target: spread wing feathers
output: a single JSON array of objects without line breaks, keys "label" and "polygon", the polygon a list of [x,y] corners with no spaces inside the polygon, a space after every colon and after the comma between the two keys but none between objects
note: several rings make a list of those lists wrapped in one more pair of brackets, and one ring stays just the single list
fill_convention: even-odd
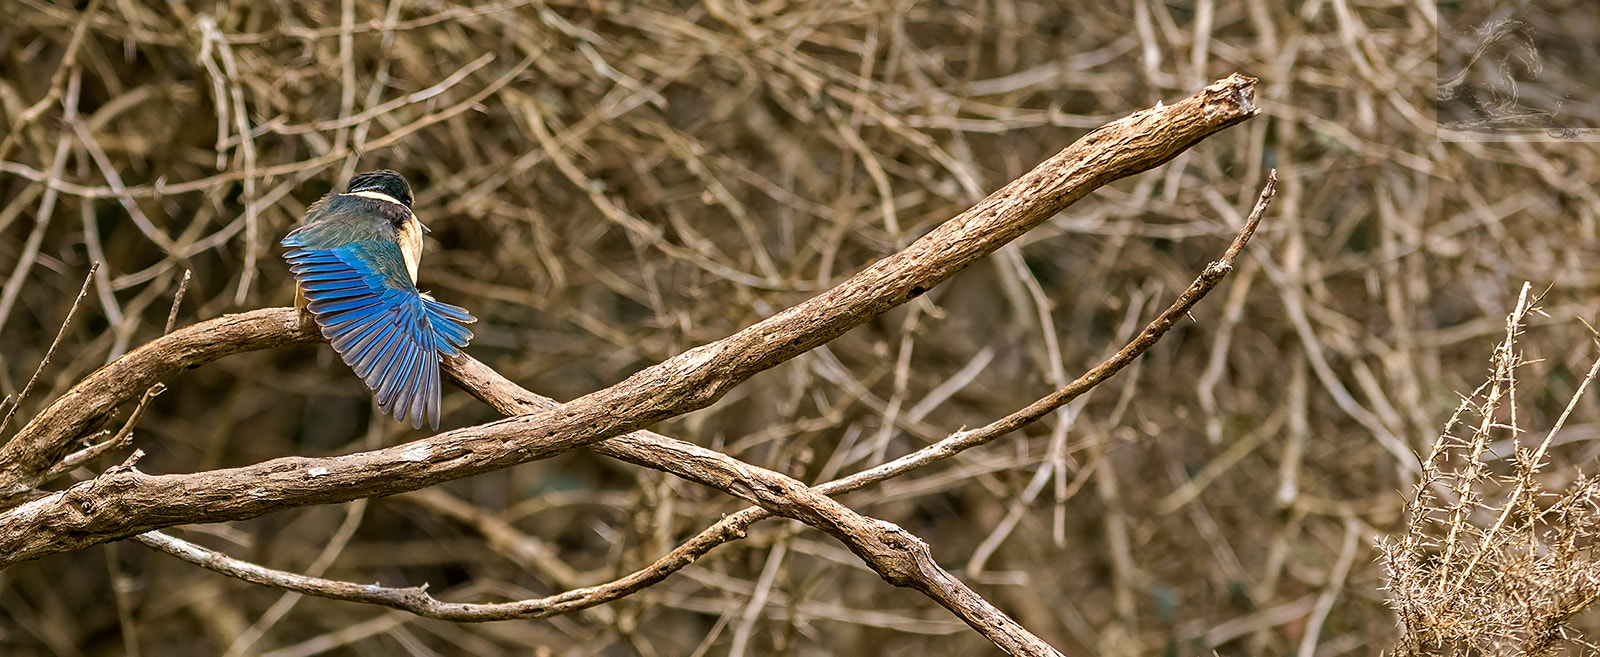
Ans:
[{"label": "spread wing feathers", "polygon": [[[391,265],[404,266],[397,245],[370,242],[333,249],[296,249],[284,255],[324,335],[341,357],[374,392],[381,411],[403,421],[408,415],[414,428],[419,428],[425,419],[436,430],[440,414],[440,384],[439,365],[442,357],[455,355],[470,342],[473,333],[464,326],[477,320],[460,307],[438,302],[420,293],[404,273],[380,272],[371,260],[392,255]],[[394,250],[393,254],[382,253],[385,246]]]}]

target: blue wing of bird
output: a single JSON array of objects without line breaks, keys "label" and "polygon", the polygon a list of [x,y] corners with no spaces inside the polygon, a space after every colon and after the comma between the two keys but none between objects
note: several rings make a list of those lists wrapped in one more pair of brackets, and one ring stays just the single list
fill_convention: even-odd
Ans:
[{"label": "blue wing of bird", "polygon": [[419,428],[425,419],[437,430],[440,412],[439,364],[443,356],[457,355],[473,335],[464,325],[477,321],[465,309],[437,301],[419,291],[408,276],[399,246],[388,240],[359,241],[332,248],[314,248],[304,237],[292,234],[281,243],[292,249],[284,256],[325,337],[341,357],[375,393],[381,411],[403,421],[409,415],[414,428]]}]

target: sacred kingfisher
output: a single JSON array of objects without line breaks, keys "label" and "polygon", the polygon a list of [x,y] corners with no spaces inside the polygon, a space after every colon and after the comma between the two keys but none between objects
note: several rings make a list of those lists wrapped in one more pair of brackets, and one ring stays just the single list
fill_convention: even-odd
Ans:
[{"label": "sacred kingfisher", "polygon": [[382,170],[354,175],[344,193],[330,193],[309,207],[303,223],[280,242],[291,250],[284,255],[297,282],[296,306],[309,308],[322,332],[342,359],[374,391],[381,411],[403,422],[408,414],[415,429],[426,420],[437,430],[440,412],[440,359],[459,354],[474,335],[464,326],[477,320],[463,308],[437,301],[416,287],[423,234],[429,232],[412,211],[413,196],[409,183],[395,171]]}]

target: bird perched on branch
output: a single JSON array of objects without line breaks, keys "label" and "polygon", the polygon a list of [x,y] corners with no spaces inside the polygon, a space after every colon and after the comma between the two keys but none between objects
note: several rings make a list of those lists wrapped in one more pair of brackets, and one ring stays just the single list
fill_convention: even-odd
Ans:
[{"label": "bird perched on branch", "polygon": [[309,308],[324,337],[375,394],[381,411],[403,421],[409,415],[413,428],[420,428],[424,420],[437,430],[440,412],[440,362],[443,357],[457,355],[473,336],[464,325],[477,321],[465,309],[437,301],[416,287],[423,234],[428,232],[411,209],[413,198],[409,183],[395,171],[382,170],[355,175],[344,193],[330,193],[309,208],[302,224],[280,242],[291,250],[284,255],[297,282],[296,307]]}]

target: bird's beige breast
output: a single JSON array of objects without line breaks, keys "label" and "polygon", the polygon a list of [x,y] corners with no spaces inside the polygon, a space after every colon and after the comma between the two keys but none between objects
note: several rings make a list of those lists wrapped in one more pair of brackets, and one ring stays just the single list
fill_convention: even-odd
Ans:
[{"label": "bird's beige breast", "polygon": [[422,235],[421,224],[415,216],[411,216],[399,227],[398,240],[408,273],[413,283],[417,281],[420,258],[422,250]]}]

